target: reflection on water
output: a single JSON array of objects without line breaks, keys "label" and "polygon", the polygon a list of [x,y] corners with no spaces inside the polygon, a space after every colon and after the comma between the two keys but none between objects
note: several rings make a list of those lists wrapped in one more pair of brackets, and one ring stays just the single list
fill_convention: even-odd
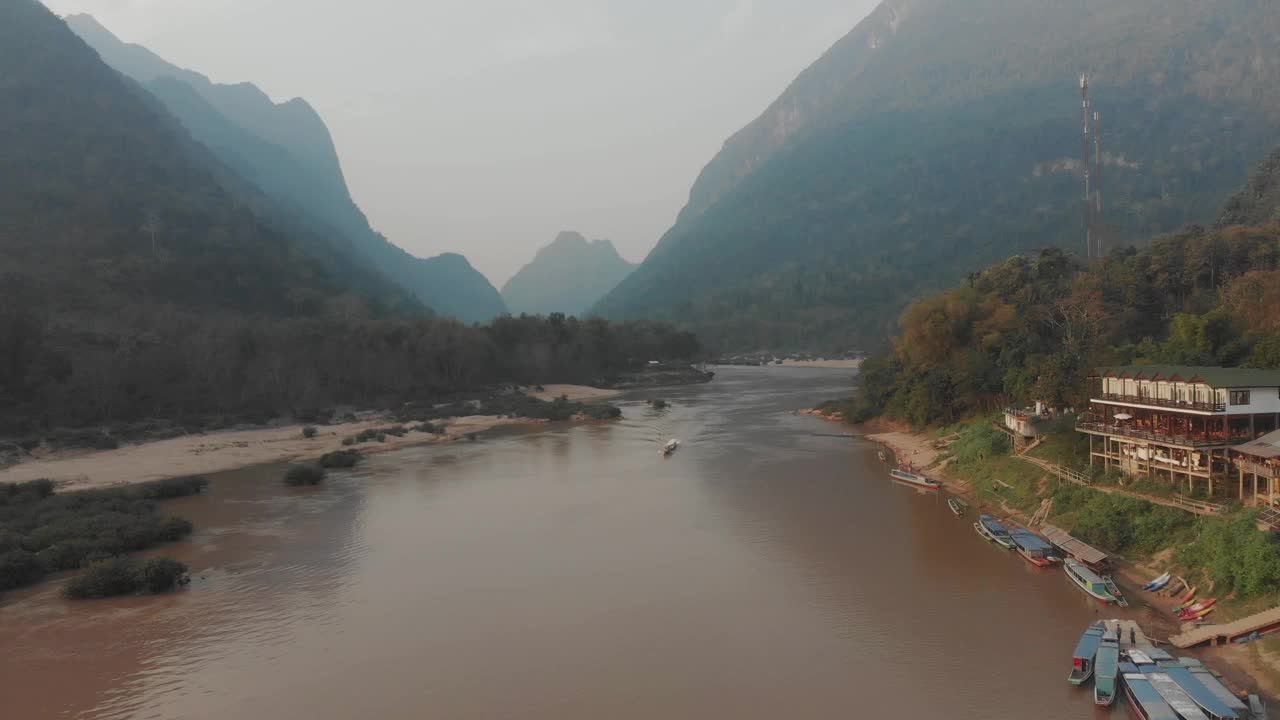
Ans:
[{"label": "reflection on water", "polygon": [[[816,435],[830,426],[786,412],[847,391],[847,371],[787,369],[728,369],[711,385],[635,394],[618,424],[505,430],[478,443],[413,449],[372,457],[354,472],[333,474],[320,490],[289,490],[280,485],[278,466],[218,475],[206,496],[173,501],[169,507],[198,526],[191,541],[166,550],[194,568],[192,587],[170,596],[73,604],[60,600],[53,585],[9,595],[0,606],[0,688],[6,718],[585,718],[827,717],[1076,718],[1093,716],[1090,699],[1065,683],[1071,648],[1096,609],[1058,573],[1038,571],[979,539],[939,501],[887,483],[870,445]],[[673,436],[685,441],[674,457],[663,459],[660,445]],[[657,411],[642,400],[665,396],[674,406]]]}]

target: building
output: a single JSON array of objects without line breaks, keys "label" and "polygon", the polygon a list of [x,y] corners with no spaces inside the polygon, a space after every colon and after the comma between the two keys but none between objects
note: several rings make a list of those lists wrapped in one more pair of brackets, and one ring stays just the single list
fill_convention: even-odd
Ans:
[{"label": "building", "polygon": [[1241,497],[1251,497],[1260,502],[1264,497],[1268,504],[1274,504],[1280,491],[1280,431],[1276,431],[1244,444],[1232,448],[1229,454],[1232,464],[1237,471]]},{"label": "building", "polygon": [[1280,429],[1280,372],[1252,369],[1176,366],[1099,367],[1089,378],[1090,411],[1081,415],[1076,429],[1090,437],[1090,464],[1114,468],[1131,475],[1185,482],[1190,493],[1202,480],[1209,495],[1240,474],[1231,463],[1231,449]]}]

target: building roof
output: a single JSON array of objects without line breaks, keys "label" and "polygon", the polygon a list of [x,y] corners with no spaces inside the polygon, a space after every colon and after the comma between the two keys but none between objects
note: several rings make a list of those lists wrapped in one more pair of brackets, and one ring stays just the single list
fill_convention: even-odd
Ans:
[{"label": "building roof", "polygon": [[1280,387],[1280,371],[1259,369],[1164,365],[1132,365],[1130,366],[1105,366],[1096,368],[1093,377],[1111,377],[1152,380],[1178,381],[1204,384],[1218,388]]},{"label": "building roof", "polygon": [[1075,538],[1062,529],[1049,525],[1044,525],[1041,529],[1044,536],[1052,543],[1073,557],[1087,565],[1098,565],[1109,559],[1107,554]]},{"label": "building roof", "polygon": [[1239,453],[1267,459],[1280,457],[1280,430],[1263,436],[1251,442],[1236,446],[1232,449]]}]

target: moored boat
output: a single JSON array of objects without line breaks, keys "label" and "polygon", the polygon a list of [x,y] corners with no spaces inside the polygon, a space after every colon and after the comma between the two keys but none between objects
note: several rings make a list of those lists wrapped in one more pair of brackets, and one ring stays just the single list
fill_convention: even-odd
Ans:
[{"label": "moored boat", "polygon": [[1172,577],[1171,572],[1166,572],[1149,583],[1143,586],[1143,590],[1155,592],[1164,588],[1170,581]]},{"label": "moored boat", "polygon": [[1116,603],[1116,598],[1108,591],[1106,583],[1099,575],[1083,564],[1073,560],[1069,560],[1064,563],[1065,574],[1085,593],[1104,603]]},{"label": "moored boat", "polygon": [[1009,532],[1010,537],[1014,544],[1017,551],[1030,563],[1039,567],[1047,567],[1055,561],[1052,555],[1053,547],[1041,537],[1030,531],[1022,528],[1015,528]]},{"label": "moored boat", "polygon": [[1120,669],[1124,682],[1124,690],[1126,698],[1135,715],[1142,720],[1180,720],[1178,714],[1169,706],[1135,665],[1130,662],[1121,662]]},{"label": "moored boat", "polygon": [[963,515],[967,508],[967,504],[958,498],[950,498],[947,502],[948,506],[953,513],[958,516]]},{"label": "moored boat", "polygon": [[1195,679],[1211,692],[1225,705],[1233,710],[1241,717],[1247,717],[1248,707],[1241,699],[1224,686],[1216,676],[1196,658],[1182,657],[1177,661],[1189,670]]},{"label": "moored boat", "polygon": [[938,481],[928,478],[921,474],[905,470],[897,469],[890,470],[891,479],[895,482],[921,490],[935,492],[939,491],[942,487],[942,483]]},{"label": "moored boat", "polygon": [[1193,675],[1189,668],[1173,659],[1157,662],[1158,667],[1177,683],[1204,713],[1213,720],[1237,720],[1241,717],[1240,713],[1226,704]]},{"label": "moored boat", "polygon": [[1107,707],[1112,705],[1116,696],[1119,668],[1119,630],[1113,627],[1106,630],[1098,648],[1095,658],[1094,698],[1096,705]]},{"label": "moored boat", "polygon": [[1006,549],[1011,549],[1015,547],[1008,530],[991,516],[983,514],[974,525],[975,530],[984,538]]},{"label": "moored boat", "polygon": [[1118,585],[1110,575],[1101,575],[1102,579],[1106,586],[1107,591],[1112,595],[1117,605],[1121,607],[1128,607],[1129,603],[1121,591]]},{"label": "moored boat", "polygon": [[677,439],[671,439],[663,446],[662,453],[668,456],[675,452],[680,447],[680,441]]},{"label": "moored boat", "polygon": [[1080,685],[1087,681],[1094,673],[1095,657],[1099,648],[1105,632],[1105,625],[1101,620],[1090,625],[1086,630],[1079,641],[1073,654],[1072,667],[1068,680],[1073,685]]},{"label": "moored boat", "polygon": [[1154,689],[1160,696],[1177,714],[1183,720],[1208,720],[1208,718],[1186,691],[1173,680],[1165,671],[1154,665],[1139,665],[1139,669]]}]

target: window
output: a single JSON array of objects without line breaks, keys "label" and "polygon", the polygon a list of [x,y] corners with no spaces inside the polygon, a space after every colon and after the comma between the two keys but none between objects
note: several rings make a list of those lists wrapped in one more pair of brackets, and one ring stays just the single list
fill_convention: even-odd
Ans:
[{"label": "window", "polygon": [[1250,405],[1250,391],[1246,390],[1232,390],[1230,393],[1230,404],[1234,406],[1245,405]]}]

